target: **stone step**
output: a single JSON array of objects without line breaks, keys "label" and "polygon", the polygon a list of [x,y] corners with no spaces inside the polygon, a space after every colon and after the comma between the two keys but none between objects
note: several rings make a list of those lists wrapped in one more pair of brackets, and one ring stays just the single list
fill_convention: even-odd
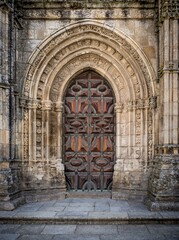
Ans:
[{"label": "stone step", "polygon": [[97,199],[102,198],[110,198],[112,197],[112,193],[108,191],[81,191],[77,190],[79,191],[70,191],[68,192],[66,197],[69,198],[93,198]]},{"label": "stone step", "polygon": [[76,194],[76,197],[63,199],[59,200],[55,200],[43,202],[33,202],[22,205],[16,209],[12,211],[0,211],[0,223],[30,223],[34,224],[38,223],[51,224],[104,224],[170,224],[179,224],[179,212],[166,211],[154,212],[149,211],[145,205],[141,202],[137,202],[125,200],[116,200],[108,198],[95,198],[94,196],[90,198],[83,198]]},{"label": "stone step", "polygon": [[129,224],[179,224],[179,217],[164,217],[166,218],[159,217],[141,216],[139,215],[135,217],[129,217],[124,214],[124,216],[117,216],[117,213],[114,217],[109,215],[108,217],[100,215],[95,217],[70,216],[54,217],[53,218],[49,217],[38,216],[30,217],[26,216],[20,217],[1,217],[0,220],[0,224],[53,224],[74,224],[78,225],[85,224],[91,225],[96,224],[101,225],[112,224],[110,225]]}]

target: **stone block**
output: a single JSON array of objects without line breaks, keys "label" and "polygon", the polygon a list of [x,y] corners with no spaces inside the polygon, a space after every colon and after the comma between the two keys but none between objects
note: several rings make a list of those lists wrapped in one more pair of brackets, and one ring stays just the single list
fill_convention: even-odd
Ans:
[{"label": "stone block", "polygon": [[106,224],[105,229],[103,225],[78,225],[76,229],[76,233],[79,234],[89,234],[96,235],[94,234],[98,235],[96,234],[100,235],[103,234],[107,235],[114,234],[118,234],[117,230],[117,226],[113,225],[107,225]]},{"label": "stone block", "polygon": [[18,234],[23,235],[31,235],[40,234],[44,228],[46,226],[42,224],[36,225],[24,224],[26,225],[21,225],[18,229]]},{"label": "stone block", "polygon": [[17,240],[18,239],[20,235],[18,234],[0,234],[0,239],[3,240]]},{"label": "stone block", "polygon": [[[53,237],[55,236],[51,234],[48,234],[44,235],[46,234],[40,235],[42,234],[37,235],[32,234],[28,235],[21,235],[18,240],[52,240],[52,238],[55,239]],[[65,240],[64,237],[63,239]]]},{"label": "stone block", "polygon": [[56,234],[74,234],[74,233],[76,229],[76,225],[46,225],[42,232],[40,233],[43,234],[52,234],[53,232],[54,236]]}]

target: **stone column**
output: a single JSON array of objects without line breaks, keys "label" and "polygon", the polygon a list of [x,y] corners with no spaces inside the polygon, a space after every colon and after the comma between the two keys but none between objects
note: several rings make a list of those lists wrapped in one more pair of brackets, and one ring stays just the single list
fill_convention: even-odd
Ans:
[{"label": "stone column", "polygon": [[39,103],[38,100],[34,99],[32,100],[28,100],[28,103],[27,103],[29,111],[29,161],[31,160],[35,161],[36,159],[36,110],[38,106]]},{"label": "stone column", "polygon": [[159,143],[156,147],[155,156],[149,182],[149,199],[148,204],[152,210],[166,209],[167,210],[179,209],[178,183],[179,165],[179,93],[179,69],[178,65],[179,59],[178,53],[179,45],[179,26],[178,17],[179,19],[178,5],[175,0],[169,1],[162,1],[159,10],[159,19],[160,23],[159,32],[159,49],[160,55],[158,56],[160,60],[160,74],[159,78],[160,92],[160,110],[159,115],[160,121],[159,128]]},{"label": "stone column", "polygon": [[[58,135],[57,144],[57,161],[56,159],[57,163],[56,162],[57,166],[57,169],[60,173],[61,171],[62,176],[64,176],[64,171],[64,166],[62,162],[62,131],[63,133],[62,128],[63,127],[62,120],[63,104],[63,102],[56,102],[56,105],[55,110],[57,113],[57,134],[58,132],[57,137]],[[65,177],[64,177],[64,181],[65,181]]]},{"label": "stone column", "polygon": [[112,197],[113,199],[117,199],[118,197],[119,191],[120,185],[119,187],[121,180],[121,172],[123,168],[123,159],[121,159],[120,154],[120,113],[121,113],[123,108],[122,104],[116,102],[114,110],[115,108],[116,122],[116,162],[114,166],[113,180],[112,191]]},{"label": "stone column", "polygon": [[49,147],[50,143],[49,134],[49,125],[50,117],[49,113],[52,108],[52,102],[50,100],[46,100],[42,102],[42,106],[43,116],[42,121],[44,122],[41,124],[44,124],[42,128],[43,128],[44,137],[43,135],[42,139],[43,137],[44,150],[45,152],[44,153],[45,159],[48,165],[49,163]]},{"label": "stone column", "polygon": [[55,179],[57,179],[57,182],[56,187],[58,191],[58,196],[61,198],[65,198],[66,194],[66,186],[64,170],[64,166],[62,162],[62,127],[63,127],[62,123],[62,119],[63,103],[61,102],[57,102],[55,103],[55,107],[54,109],[56,113],[56,120],[57,126],[56,124],[57,138],[57,153],[56,158],[52,159],[51,158],[50,164],[51,172],[54,176],[55,174]]},{"label": "stone column", "polygon": [[63,106],[63,102],[57,102],[55,108],[56,113],[57,111],[57,130],[58,134],[57,145],[57,159],[62,159],[62,116]]},{"label": "stone column", "polygon": [[14,130],[14,121],[15,117],[14,112],[15,107],[14,102],[14,83],[15,79],[13,74],[15,69],[14,66],[15,59],[14,58],[14,47],[15,42],[13,38],[13,31],[8,31],[15,26],[12,24],[14,23],[12,14],[14,10],[7,1],[1,1],[0,6],[0,65],[0,210],[12,210],[20,203],[21,199],[20,195],[19,176],[18,171],[20,172],[18,168],[18,164],[14,160],[14,143],[15,139]]}]

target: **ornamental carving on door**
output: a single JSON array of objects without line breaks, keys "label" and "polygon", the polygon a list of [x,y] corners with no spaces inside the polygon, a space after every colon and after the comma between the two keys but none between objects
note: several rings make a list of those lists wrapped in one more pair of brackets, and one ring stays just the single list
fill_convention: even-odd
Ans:
[{"label": "ornamental carving on door", "polygon": [[112,89],[103,77],[93,71],[86,71],[73,79],[68,88],[64,100],[63,125],[63,161],[65,168],[66,181],[68,190],[88,190],[86,191],[95,190],[111,190],[114,165],[115,161],[115,127],[114,104],[114,95]]}]

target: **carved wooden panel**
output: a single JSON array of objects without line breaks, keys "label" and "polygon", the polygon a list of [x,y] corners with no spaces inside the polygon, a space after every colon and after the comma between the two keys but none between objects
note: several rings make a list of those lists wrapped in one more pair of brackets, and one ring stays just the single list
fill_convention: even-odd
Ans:
[{"label": "carved wooden panel", "polygon": [[111,187],[115,157],[115,133],[114,101],[113,92],[103,77],[92,71],[88,71],[81,74],[72,81],[66,93],[64,101],[63,126],[63,159],[65,167],[65,173],[68,190],[79,190],[77,189],[86,190],[109,190]]}]

